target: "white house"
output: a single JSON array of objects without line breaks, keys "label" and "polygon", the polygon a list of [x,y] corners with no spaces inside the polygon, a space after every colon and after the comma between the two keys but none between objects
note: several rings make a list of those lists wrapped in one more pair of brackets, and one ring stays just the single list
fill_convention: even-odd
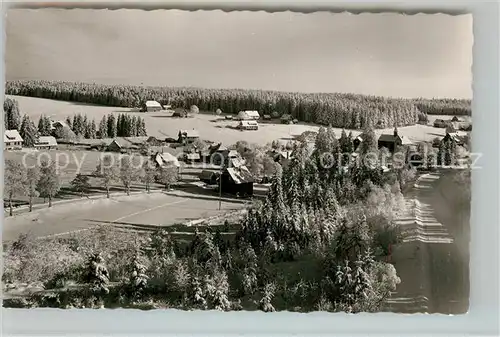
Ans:
[{"label": "white house", "polygon": [[40,136],[34,145],[36,149],[57,149],[57,147],[58,145],[56,140],[55,137],[51,136]]},{"label": "white house", "polygon": [[242,130],[258,130],[258,122],[255,120],[241,120],[239,124],[239,128]]},{"label": "white house", "polygon": [[4,134],[4,146],[5,150],[13,150],[22,149],[23,142],[23,138],[20,135],[18,131],[14,129],[15,130],[6,130]]},{"label": "white house", "polygon": [[258,111],[240,111],[238,114],[237,119],[242,120],[258,120],[260,117]]},{"label": "white house", "polygon": [[162,111],[162,107],[160,103],[156,101],[147,101],[145,104],[146,108],[146,112]]}]

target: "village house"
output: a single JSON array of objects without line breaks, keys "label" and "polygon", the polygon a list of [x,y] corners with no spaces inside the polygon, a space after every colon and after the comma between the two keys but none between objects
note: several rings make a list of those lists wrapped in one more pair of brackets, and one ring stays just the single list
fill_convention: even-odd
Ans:
[{"label": "village house", "polygon": [[434,127],[439,128],[445,128],[447,125],[446,121],[442,119],[436,119],[433,124]]},{"label": "village house", "polygon": [[145,102],[145,111],[148,112],[152,112],[161,111],[162,109],[162,107],[160,103],[156,101],[150,100]]},{"label": "village house", "polygon": [[246,130],[258,130],[259,126],[257,121],[253,120],[244,120],[239,122],[238,128],[243,131]]},{"label": "village house", "polygon": [[247,120],[256,120],[260,119],[260,113],[259,115],[258,111],[240,111],[237,116],[237,119],[242,121]]},{"label": "village house", "polygon": [[7,150],[18,150],[22,149],[23,143],[23,139],[20,135],[18,131],[18,130],[13,129],[15,130],[5,130],[4,137],[4,149]]},{"label": "village house", "polygon": [[354,147],[353,149],[354,151],[357,150],[363,140],[362,135],[361,135],[357,136],[357,137],[353,139],[353,147]]},{"label": "village house", "polygon": [[157,152],[151,158],[155,164],[157,168],[171,167],[175,167],[179,168],[180,164],[177,158],[173,155],[167,152]]},{"label": "village house", "polygon": [[441,141],[441,142],[445,142],[451,140],[454,144],[459,146],[463,146],[467,144],[467,133],[458,131],[457,132],[453,132],[449,133],[446,134]]},{"label": "village house", "polygon": [[127,138],[116,138],[108,145],[106,150],[110,152],[127,153],[128,153],[135,150],[139,150],[139,146],[131,141],[126,139]]},{"label": "village house", "polygon": [[282,115],[280,119],[282,124],[289,124],[293,123],[293,117],[289,114],[286,114]]},{"label": "village house", "polygon": [[204,170],[200,173],[199,178],[200,180],[208,185],[216,185],[218,181],[219,176],[219,172],[212,171],[208,170]]},{"label": "village house", "polygon": [[57,149],[58,145],[56,140],[55,137],[51,136],[40,136],[34,145],[36,149],[40,149],[39,150],[43,149],[48,150],[53,149]]},{"label": "village house", "polygon": [[210,162],[215,165],[220,165],[224,163],[224,165],[228,165],[229,160],[236,159],[241,159],[241,157],[239,153],[235,150],[230,150],[226,147],[221,144],[223,143],[219,143],[210,147],[209,150]]},{"label": "village house", "polygon": [[194,142],[195,141],[200,138],[199,135],[198,131],[197,131],[194,129],[190,130],[180,130],[178,134],[178,143],[185,144],[189,144]]},{"label": "village house", "polygon": [[253,196],[253,185],[254,181],[253,177],[251,173],[246,166],[243,165],[238,167],[229,167],[224,169],[222,173],[221,180],[221,188],[222,192],[227,193],[234,195],[238,197],[249,197]]},{"label": "village house", "polygon": [[62,129],[67,128],[69,128],[69,125],[64,121],[59,120],[57,121],[51,121],[51,130],[54,131],[60,128]]},{"label": "village house", "polygon": [[411,145],[412,143],[407,137],[398,135],[398,131],[395,127],[393,134],[383,134],[379,137],[378,142],[378,147],[379,149],[383,147],[387,148],[392,154],[398,147],[406,145]]}]

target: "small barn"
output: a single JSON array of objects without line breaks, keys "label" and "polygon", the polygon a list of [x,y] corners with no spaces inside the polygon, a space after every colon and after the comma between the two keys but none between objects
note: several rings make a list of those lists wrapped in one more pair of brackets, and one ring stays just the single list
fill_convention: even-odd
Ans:
[{"label": "small barn", "polygon": [[446,121],[442,119],[436,119],[433,124],[434,127],[439,128],[445,128],[447,125]]},{"label": "small barn", "polygon": [[135,150],[139,150],[139,146],[131,141],[124,138],[114,138],[107,147],[106,150],[110,152],[114,152],[125,153],[130,152]]},{"label": "small barn", "polygon": [[178,134],[178,142],[182,144],[190,144],[200,138],[199,135],[198,131],[197,131],[194,129],[190,130],[180,130]]},{"label": "small barn", "polygon": [[148,112],[154,112],[163,110],[163,109],[160,103],[156,101],[152,100],[148,100],[150,101],[146,101],[145,106],[145,111]]},{"label": "small barn", "polygon": [[260,119],[260,113],[259,115],[258,111],[252,111],[246,110],[248,111],[240,111],[237,116],[237,119],[242,121],[245,120],[256,120]]},{"label": "small barn", "polygon": [[48,150],[53,149],[57,149],[58,145],[56,140],[55,137],[51,136],[40,136],[34,145],[36,149],[44,149]]},{"label": "small barn", "polygon": [[383,147],[387,148],[392,154],[398,146],[408,145],[412,144],[411,140],[408,138],[403,136],[399,136],[397,128],[395,128],[393,134],[383,134],[379,137],[378,142],[378,147],[379,149]]},{"label": "small barn", "polygon": [[14,130],[5,130],[4,137],[4,149],[7,150],[18,150],[22,149],[23,143],[23,139],[20,135],[18,131],[19,130],[12,129]]},{"label": "small barn", "polygon": [[249,197],[253,196],[253,185],[254,181],[253,177],[251,173],[246,166],[241,166],[239,167],[234,167],[226,168],[222,173],[221,180],[221,186],[222,192],[227,193],[234,195],[238,197]]},{"label": "small barn", "polygon": [[238,128],[243,131],[248,130],[258,130],[259,126],[257,121],[253,120],[243,120],[239,122]]},{"label": "small barn", "polygon": [[152,156],[152,159],[156,166],[157,167],[161,168],[166,167],[175,167],[179,168],[180,164],[177,158],[173,155],[167,152],[161,153],[162,152],[158,152]]},{"label": "small barn", "polygon": [[200,181],[201,181],[209,185],[216,185],[218,181],[219,175],[219,173],[214,171],[207,170],[203,170],[200,174],[199,177]]},{"label": "small barn", "polygon": [[358,148],[363,140],[363,139],[362,135],[360,135],[358,136],[357,137],[353,139],[353,146],[354,146],[353,150],[359,149]]},{"label": "small barn", "polygon": [[467,142],[467,133],[463,132],[451,132],[453,133],[448,133],[443,137],[442,142],[445,142],[450,140],[454,143],[459,146],[464,146]]},{"label": "small barn", "polygon": [[286,114],[282,115],[280,119],[282,124],[289,124],[293,123],[293,117],[289,114]]}]

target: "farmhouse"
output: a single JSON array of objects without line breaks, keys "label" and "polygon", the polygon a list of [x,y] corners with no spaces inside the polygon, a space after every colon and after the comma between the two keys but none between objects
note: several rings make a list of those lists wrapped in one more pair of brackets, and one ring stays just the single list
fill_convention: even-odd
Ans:
[{"label": "farmhouse", "polygon": [[359,146],[363,140],[362,135],[360,135],[353,139],[354,150],[357,150]]},{"label": "farmhouse", "polygon": [[230,150],[224,146],[223,147],[222,143],[219,143],[209,148],[209,152],[211,163],[215,165],[221,165],[223,162],[226,166],[227,165],[229,160],[236,159],[241,159],[241,157],[237,151],[235,150]]},{"label": "farmhouse", "polygon": [[413,143],[408,139],[409,138],[403,136],[399,136],[397,128],[395,128],[393,134],[383,134],[379,137],[378,142],[378,148],[382,148],[383,147],[387,148],[390,152],[394,152],[397,147],[405,145],[409,145]]},{"label": "farmhouse", "polygon": [[20,135],[18,131],[14,129],[15,130],[5,130],[4,137],[4,149],[7,150],[13,150],[22,149],[23,142],[23,138]]},{"label": "farmhouse", "polygon": [[445,142],[450,140],[454,143],[459,146],[464,146],[467,142],[467,134],[464,132],[451,132],[453,133],[448,133],[443,137],[442,142]]},{"label": "farmhouse", "polygon": [[157,167],[161,168],[166,167],[180,167],[180,164],[177,158],[173,155],[167,152],[164,153],[158,152],[156,154],[152,156],[152,159]]},{"label": "farmhouse", "polygon": [[433,127],[440,128],[445,128],[447,124],[445,120],[441,119],[436,119],[433,124],[435,126]]},{"label": "farmhouse", "polygon": [[115,138],[107,147],[107,151],[114,152],[121,152],[119,153],[129,152],[133,150],[138,150],[139,146],[135,144],[131,141],[125,138]]},{"label": "farmhouse", "polygon": [[51,121],[51,130],[54,131],[60,128],[62,129],[67,128],[69,128],[68,124],[66,122],[62,121],[58,120],[60,121]]},{"label": "farmhouse", "polygon": [[253,184],[254,180],[252,175],[246,166],[242,166],[238,167],[231,167],[227,168],[222,172],[221,181],[222,192],[232,194],[237,196],[248,197],[253,196]]},{"label": "farmhouse", "polygon": [[216,185],[218,180],[219,176],[218,172],[208,170],[204,170],[200,173],[199,177],[200,181],[201,181],[209,185]]},{"label": "farmhouse", "polygon": [[34,145],[36,149],[46,149],[48,150],[53,149],[57,149],[58,144],[54,136],[40,136]]},{"label": "farmhouse", "polygon": [[239,127],[240,130],[258,130],[259,127],[257,121],[253,120],[244,120],[240,122],[238,127]]},{"label": "farmhouse", "polygon": [[146,112],[150,112],[161,111],[162,109],[162,107],[160,103],[159,102],[150,100],[145,103],[145,110]]},{"label": "farmhouse", "polygon": [[237,119],[240,120],[258,120],[260,117],[258,111],[240,111],[237,116]]},{"label": "farmhouse", "polygon": [[285,114],[281,116],[281,123],[284,124],[289,124],[293,123],[293,117],[289,114]]},{"label": "farmhouse", "polygon": [[182,144],[188,144],[192,143],[196,140],[200,138],[198,132],[194,129],[190,130],[180,130],[178,134],[178,142]]}]

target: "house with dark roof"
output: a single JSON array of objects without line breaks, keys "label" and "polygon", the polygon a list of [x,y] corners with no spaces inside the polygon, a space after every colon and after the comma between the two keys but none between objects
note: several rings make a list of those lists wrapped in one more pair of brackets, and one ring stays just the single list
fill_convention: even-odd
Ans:
[{"label": "house with dark roof", "polygon": [[227,193],[234,195],[238,197],[249,197],[253,196],[253,186],[254,180],[253,176],[246,166],[243,165],[238,167],[229,167],[224,169],[221,176],[221,186],[222,192]]},{"label": "house with dark roof", "polygon": [[190,130],[180,130],[178,134],[178,142],[184,144],[189,144],[194,142],[195,141],[200,138],[198,131],[197,131],[194,129]]},{"label": "house with dark roof", "polygon": [[359,146],[363,140],[362,135],[361,135],[357,136],[357,137],[353,139],[353,147],[354,145],[353,149],[354,151],[358,149]]},{"label": "house with dark roof", "polygon": [[218,181],[219,176],[219,172],[208,170],[204,170],[200,173],[199,177],[200,181],[201,181],[209,185],[216,185]]},{"label": "house with dark roof", "polygon": [[410,139],[406,137],[398,135],[398,131],[395,127],[393,134],[383,134],[379,137],[378,142],[378,147],[379,149],[383,147],[387,148],[391,153],[393,153],[397,147],[403,146],[406,145],[411,145],[412,143]]},{"label": "house with dark roof", "polygon": [[467,142],[467,138],[468,136],[466,132],[462,132],[459,131],[455,132],[447,133],[443,138],[441,142],[445,142],[451,140],[456,145],[460,146],[464,146]]},{"label": "house with dark roof", "polygon": [[124,137],[120,137],[122,138],[117,138],[113,139],[106,149],[111,152],[117,152],[124,153],[139,150],[139,144],[135,142],[131,139],[128,139]]},{"label": "house with dark roof", "polygon": [[434,127],[439,128],[445,128],[447,125],[446,121],[442,119],[436,119],[433,124]]},{"label": "house with dark roof", "polygon": [[18,150],[22,149],[23,143],[23,139],[20,135],[18,131],[19,130],[12,129],[14,130],[5,130],[4,135],[4,149],[7,150]]}]

